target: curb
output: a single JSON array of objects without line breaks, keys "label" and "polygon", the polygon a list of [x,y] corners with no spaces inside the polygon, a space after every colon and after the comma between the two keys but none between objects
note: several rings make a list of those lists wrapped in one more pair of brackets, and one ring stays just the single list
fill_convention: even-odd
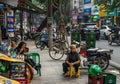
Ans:
[{"label": "curb", "polygon": [[120,72],[120,64],[119,64],[115,62],[110,60],[111,61],[109,61],[111,66],[119,70]]}]

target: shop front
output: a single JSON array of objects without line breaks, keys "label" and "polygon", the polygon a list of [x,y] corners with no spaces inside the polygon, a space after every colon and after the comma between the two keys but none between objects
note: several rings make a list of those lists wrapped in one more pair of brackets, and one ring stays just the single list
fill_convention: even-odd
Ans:
[{"label": "shop front", "polygon": [[[10,0],[1,0],[0,3],[0,13],[2,11],[3,13],[3,18],[1,18],[0,23],[0,25],[2,33],[2,40],[7,40],[9,36],[10,37],[14,37],[14,18],[15,20],[14,16],[14,12],[13,8],[16,7],[17,7],[18,1],[19,0],[15,0],[14,2]],[[2,24],[1,21],[1,20],[3,20]],[[2,7],[2,10],[1,9]]]}]

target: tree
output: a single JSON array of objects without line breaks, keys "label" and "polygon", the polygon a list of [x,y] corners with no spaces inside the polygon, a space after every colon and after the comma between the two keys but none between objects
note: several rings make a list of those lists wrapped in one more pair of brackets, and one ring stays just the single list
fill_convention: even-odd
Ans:
[{"label": "tree", "polygon": [[[68,8],[69,10],[68,6],[70,5],[67,3],[71,1],[67,0],[53,0],[53,5],[52,3],[53,9],[53,14],[54,16],[58,16],[59,17],[55,18],[55,19],[57,22],[59,18],[60,20],[60,17],[68,17]],[[44,5],[44,7],[47,7],[47,1],[49,0],[35,0],[38,1],[41,6],[41,4]],[[46,24],[47,20],[47,18],[45,18],[45,19],[41,25],[40,28],[44,28],[42,27],[46,26],[47,22]],[[48,8],[44,8],[43,10],[47,9]],[[67,19],[69,18],[65,18]],[[47,11],[48,10],[46,10],[46,11]],[[47,14],[46,13],[46,15],[47,15]],[[44,24],[43,25],[43,23],[44,23]]]},{"label": "tree", "polygon": [[[113,16],[112,19],[112,24],[114,24],[114,21],[116,24],[120,24],[119,20],[120,18],[116,16],[119,16],[120,14],[120,12],[117,11],[120,10],[120,0],[95,0],[95,4],[99,5],[103,5],[103,8],[99,10],[106,10],[108,12],[106,13],[114,12],[114,14],[117,14]],[[117,20],[115,20],[115,19],[116,19]]]},{"label": "tree", "polygon": [[105,5],[105,9],[107,9],[111,11],[112,11],[117,8],[120,8],[120,0],[95,0],[95,4],[101,5],[101,4]]},{"label": "tree", "polygon": [[[66,13],[70,11],[67,11],[68,9],[69,4],[67,3],[71,1],[69,0],[53,0],[52,2],[52,6],[53,10],[52,8],[53,12],[51,12],[57,16],[59,17],[55,18],[58,24],[59,28],[59,33],[58,34],[60,35],[58,35],[61,40],[66,40],[67,44],[67,46],[69,46],[66,33],[65,24],[64,25],[65,17],[66,17],[69,15]],[[41,25],[40,28],[42,28],[46,27],[47,21],[47,16]],[[41,3],[45,3],[43,4],[46,5],[47,8],[47,5],[50,3],[47,2],[48,0],[43,1],[45,0],[37,0]],[[47,3],[48,3],[48,4],[44,4]]]}]

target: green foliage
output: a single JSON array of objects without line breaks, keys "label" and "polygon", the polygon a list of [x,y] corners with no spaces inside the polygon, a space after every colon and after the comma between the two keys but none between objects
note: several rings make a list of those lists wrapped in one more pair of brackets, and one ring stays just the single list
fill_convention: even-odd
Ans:
[{"label": "green foliage", "polygon": [[99,5],[104,4],[106,9],[111,11],[117,8],[120,8],[120,0],[94,0],[94,4],[95,4]]}]

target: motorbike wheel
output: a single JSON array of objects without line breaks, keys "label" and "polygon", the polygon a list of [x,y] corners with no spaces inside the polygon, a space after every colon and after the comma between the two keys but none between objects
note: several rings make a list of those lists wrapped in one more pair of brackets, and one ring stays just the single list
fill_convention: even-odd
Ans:
[{"label": "motorbike wheel", "polygon": [[27,41],[28,39],[28,37],[26,36],[24,36],[24,40]]},{"label": "motorbike wheel", "polygon": [[40,41],[38,40],[35,41],[36,48],[40,48]]},{"label": "motorbike wheel", "polygon": [[40,50],[43,50],[45,48],[45,44],[42,42],[40,42]]},{"label": "motorbike wheel", "polygon": [[61,49],[54,45],[52,45],[54,46],[49,49],[49,56],[54,60],[60,60],[64,55],[64,49]]},{"label": "motorbike wheel", "polygon": [[[106,70],[108,67],[109,66],[109,59],[106,56],[102,56],[102,57],[97,57],[97,60],[96,61],[99,62],[98,64],[102,68],[103,71]],[[99,61],[100,61],[100,62]]]},{"label": "motorbike wheel", "polygon": [[116,40],[116,44],[119,45],[120,45],[120,41],[118,40]]}]

